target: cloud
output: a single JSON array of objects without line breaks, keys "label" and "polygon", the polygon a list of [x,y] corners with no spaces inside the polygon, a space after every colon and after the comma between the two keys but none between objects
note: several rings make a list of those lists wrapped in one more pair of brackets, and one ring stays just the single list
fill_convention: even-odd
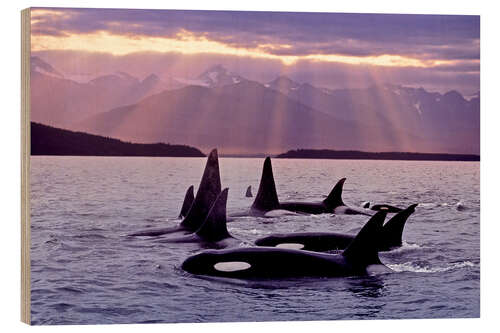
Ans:
[{"label": "cloud", "polygon": [[479,16],[366,14],[321,13],[238,12],[220,11],[136,10],[132,9],[34,9],[35,17],[32,26],[34,35],[58,35],[92,34],[105,31],[110,34],[138,38],[176,38],[182,31],[187,31],[194,35],[235,48],[255,49],[262,45],[288,45],[286,48],[260,47],[269,54],[279,56],[300,56],[314,54],[332,54],[362,57],[388,55],[386,54],[429,60],[433,59],[446,60],[479,59]]},{"label": "cloud", "polygon": [[125,71],[140,77],[155,73],[162,76],[195,77],[210,66],[220,63],[248,78],[262,82],[270,81],[278,75],[288,75],[296,80],[330,88],[361,87],[383,82],[424,87],[442,92],[454,89],[468,95],[479,90],[479,63],[480,57],[479,16],[309,13],[152,10],[118,9],[67,9],[41,8],[32,10],[32,52],[41,56],[55,67],[66,73],[99,73],[115,71]]}]

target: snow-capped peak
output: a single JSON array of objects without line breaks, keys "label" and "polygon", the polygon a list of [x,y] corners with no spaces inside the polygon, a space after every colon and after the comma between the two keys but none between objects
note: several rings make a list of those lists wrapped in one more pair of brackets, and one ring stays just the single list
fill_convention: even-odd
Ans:
[{"label": "snow-capped peak", "polygon": [[160,81],[160,78],[155,74],[150,74],[150,75],[143,79],[142,82],[143,83],[156,83]]},{"label": "snow-capped peak", "polygon": [[285,76],[279,76],[274,80],[268,83],[274,89],[284,92],[291,90],[296,90],[300,88],[300,84]]},{"label": "snow-capped peak", "polygon": [[118,72],[114,72],[116,73],[114,74],[122,79],[136,79],[129,74],[121,71],[116,71]]},{"label": "snow-capped peak", "polygon": [[211,87],[218,87],[227,85],[240,83],[244,79],[237,74],[231,72],[221,65],[220,64],[212,67],[207,70],[198,77],[198,80],[202,82],[204,86]]},{"label": "snow-capped peak", "polygon": [[64,78],[64,76],[56,70],[49,64],[44,61],[38,57],[37,56],[33,56],[30,60],[31,71],[40,73],[41,74],[58,78]]}]

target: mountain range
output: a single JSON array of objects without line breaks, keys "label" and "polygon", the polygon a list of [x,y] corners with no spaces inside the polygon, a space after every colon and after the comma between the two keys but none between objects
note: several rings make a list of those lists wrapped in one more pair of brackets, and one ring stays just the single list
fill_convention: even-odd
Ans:
[{"label": "mountain range", "polygon": [[31,73],[30,77],[31,91],[31,121],[61,127],[73,128],[74,124],[92,115],[109,110],[118,106],[135,103],[147,96],[168,89],[178,88],[184,86],[174,81],[164,81],[154,74],[140,80],[124,72],[118,72],[100,76],[85,82],[77,81],[63,75],[47,63],[37,57],[31,57]]},{"label": "mountain range", "polygon": [[380,84],[361,89],[327,89],[307,83],[299,83],[283,76],[266,83],[249,80],[218,65],[210,68],[195,78],[175,78],[161,79],[153,74],[141,80],[122,72],[100,76],[87,82],[77,82],[67,77],[39,58],[32,58],[31,82],[32,92],[32,121],[135,142],[171,142],[191,145],[207,150],[217,146],[224,154],[238,154],[275,153],[298,148],[350,149],[370,151],[404,151],[479,154],[479,95],[468,100],[455,90],[444,94],[392,84]]}]

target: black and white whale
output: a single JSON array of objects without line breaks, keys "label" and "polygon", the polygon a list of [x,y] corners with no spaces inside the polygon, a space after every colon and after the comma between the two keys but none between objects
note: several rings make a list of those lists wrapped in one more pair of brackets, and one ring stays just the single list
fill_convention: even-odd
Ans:
[{"label": "black and white whale", "polygon": [[192,274],[243,279],[267,279],[301,277],[334,277],[364,275],[376,272],[387,272],[391,270],[382,264],[378,255],[378,243],[386,213],[378,211],[365,225],[346,249],[341,254],[327,254],[301,250],[287,249],[272,247],[255,247],[219,250],[207,250],[186,259],[182,264],[182,269]]},{"label": "black and white whale", "polygon": [[365,202],[362,204],[362,208],[369,209],[376,211],[385,211],[389,213],[397,213],[403,211],[403,209],[398,207],[393,206],[388,204],[375,204],[370,207],[370,202]]},{"label": "black and white whale", "polygon": [[220,248],[234,247],[244,245],[245,243],[235,238],[228,232],[227,227],[226,205],[227,205],[228,190],[226,187],[219,195],[215,201],[202,225],[194,233],[174,238],[167,238],[159,240],[160,243],[200,243],[203,247]]},{"label": "black and white whale", "polygon": [[316,202],[280,202],[277,194],[270,157],[267,157],[264,162],[261,179],[256,197],[250,209],[250,215],[260,216],[264,216],[269,212],[275,210],[284,210],[297,213],[312,214],[334,213],[337,214],[352,214],[373,215],[373,212],[367,210],[352,208],[345,205],[342,199],[342,192],[344,183],[346,179],[342,178],[333,188],[325,200]]},{"label": "black and white whale", "polygon": [[217,150],[213,149],[209,154],[201,181],[196,194],[188,212],[179,225],[173,227],[167,228],[151,229],[138,232],[128,235],[129,236],[158,236],[175,232],[190,233],[195,232],[202,224],[204,222],[209,211],[216,199],[221,192],[221,184]]},{"label": "black and white whale", "polygon": [[182,219],[187,216],[187,214],[192,205],[194,201],[194,189],[193,185],[191,185],[186,192],[179,216],[179,219]]},{"label": "black and white whale", "polygon": [[[255,244],[259,246],[272,246],[280,248],[284,248],[299,249],[318,252],[326,252],[346,249],[356,236],[347,234],[323,232],[301,232],[303,233],[273,234],[266,237],[256,240]],[[415,211],[416,203],[403,210],[395,215],[387,222],[383,225],[380,237],[378,241],[378,251],[387,251],[402,246],[402,236],[405,224],[410,215]]]}]

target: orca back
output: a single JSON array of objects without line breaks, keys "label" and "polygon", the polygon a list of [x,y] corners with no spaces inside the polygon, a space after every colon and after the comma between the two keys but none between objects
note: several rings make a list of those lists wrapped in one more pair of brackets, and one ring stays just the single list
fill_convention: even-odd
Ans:
[{"label": "orca back", "polygon": [[227,224],[226,209],[228,193],[228,188],[225,188],[219,195],[215,201],[208,214],[205,220],[201,226],[196,232],[199,237],[205,241],[210,242],[217,242],[221,240],[226,238],[231,237],[227,229],[226,222]]},{"label": "orca back", "polygon": [[389,213],[398,213],[403,211],[403,209],[393,206],[386,204],[376,204],[369,208],[375,211],[379,211],[383,210]]}]

